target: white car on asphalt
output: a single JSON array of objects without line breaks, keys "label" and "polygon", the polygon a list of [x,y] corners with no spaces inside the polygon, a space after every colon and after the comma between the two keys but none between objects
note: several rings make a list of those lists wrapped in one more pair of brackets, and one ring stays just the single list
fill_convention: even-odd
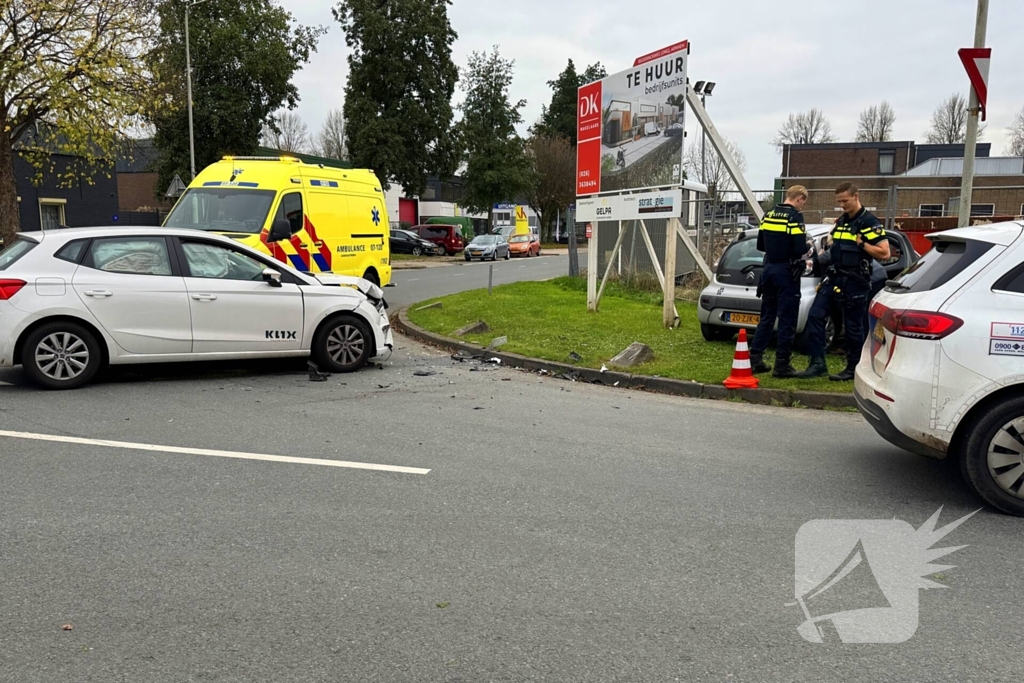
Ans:
[{"label": "white car on asphalt", "polygon": [[908,451],[940,459],[956,457],[967,482],[990,504],[1006,513],[1024,515],[1024,237],[1024,222],[1009,222],[947,231],[930,236],[934,246],[914,266],[893,281],[875,299],[871,308],[871,327],[855,380],[856,401],[863,416],[888,441]]},{"label": "white car on asphalt", "polygon": [[0,254],[0,368],[21,364],[33,382],[50,389],[72,389],[89,382],[104,365],[311,356],[324,372],[350,372],[392,352],[393,339],[382,290],[364,279],[337,275],[301,273],[227,237],[185,229],[110,227],[23,233]]}]

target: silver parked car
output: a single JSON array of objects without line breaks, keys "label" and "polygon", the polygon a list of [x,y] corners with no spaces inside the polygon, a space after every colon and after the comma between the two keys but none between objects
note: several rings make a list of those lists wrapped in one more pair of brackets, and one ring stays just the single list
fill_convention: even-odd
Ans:
[{"label": "silver parked car", "polygon": [[486,235],[478,235],[465,247],[464,254],[465,261],[470,261],[475,258],[482,260],[491,260],[496,261],[499,257],[508,260],[510,257],[510,248],[508,243],[503,235],[497,234],[490,234]]},{"label": "silver parked car", "polygon": [[[754,331],[759,323],[761,302],[756,293],[762,270],[764,254],[757,249],[757,227],[753,226],[740,234],[735,241],[726,248],[716,266],[712,283],[702,291],[698,308],[698,318],[704,339],[708,341],[726,341],[732,338],[740,328]],[[796,350],[806,353],[808,340],[804,332],[808,316],[823,273],[820,265],[810,262],[801,281],[801,297],[795,345]],[[919,257],[904,234],[890,229],[886,234],[890,242],[891,258],[882,264],[891,279],[917,261]],[[823,240],[835,226],[828,224],[812,224],[806,226],[808,239],[820,250]],[[826,348],[831,347],[840,335],[842,326],[841,314],[836,313],[826,324]]]}]

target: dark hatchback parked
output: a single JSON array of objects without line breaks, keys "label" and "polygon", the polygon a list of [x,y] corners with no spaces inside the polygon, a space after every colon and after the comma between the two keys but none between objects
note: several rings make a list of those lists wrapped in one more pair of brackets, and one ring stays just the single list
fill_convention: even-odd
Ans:
[{"label": "dark hatchback parked", "polygon": [[395,229],[390,231],[390,246],[392,253],[409,254],[416,256],[425,255],[434,255],[443,253],[436,244],[428,240],[423,239],[418,235],[407,230]]}]

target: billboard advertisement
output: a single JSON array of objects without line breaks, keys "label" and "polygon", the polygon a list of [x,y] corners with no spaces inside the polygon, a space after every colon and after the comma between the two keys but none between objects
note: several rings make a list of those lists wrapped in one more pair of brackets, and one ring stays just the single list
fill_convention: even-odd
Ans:
[{"label": "billboard advertisement", "polygon": [[689,43],[684,41],[638,58],[632,68],[583,86],[578,90],[577,149],[577,196],[666,186],[681,183]]}]

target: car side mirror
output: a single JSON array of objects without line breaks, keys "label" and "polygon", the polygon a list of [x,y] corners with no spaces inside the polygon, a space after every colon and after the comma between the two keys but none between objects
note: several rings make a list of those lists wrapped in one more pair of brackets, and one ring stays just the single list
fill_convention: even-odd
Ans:
[{"label": "car side mirror", "polygon": [[291,224],[289,220],[283,218],[279,218],[274,220],[271,226],[268,237],[268,242],[276,242],[286,240],[291,237]]},{"label": "car side mirror", "polygon": [[272,287],[282,287],[281,277],[281,273],[274,269],[268,268],[263,271],[262,276],[263,281]]}]

